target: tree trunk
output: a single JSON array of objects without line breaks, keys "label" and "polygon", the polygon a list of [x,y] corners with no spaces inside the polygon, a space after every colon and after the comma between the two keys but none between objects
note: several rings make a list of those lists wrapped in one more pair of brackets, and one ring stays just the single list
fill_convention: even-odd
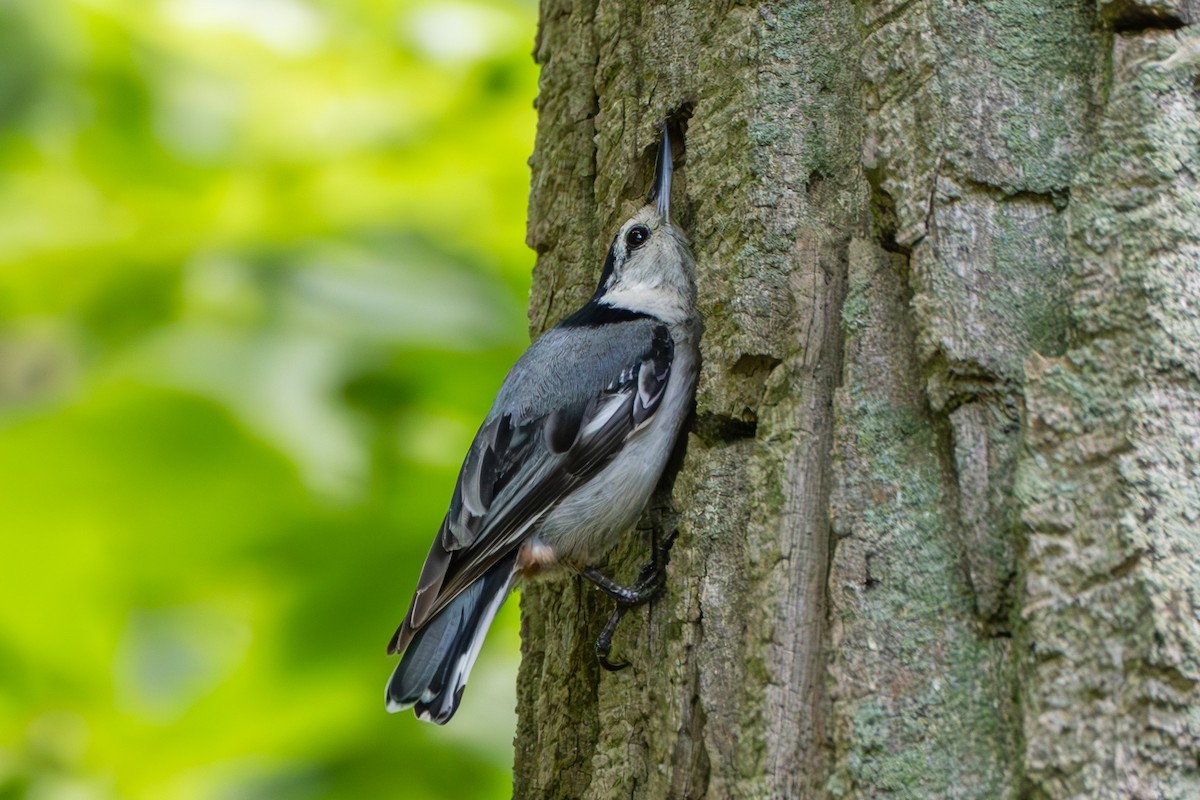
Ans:
[{"label": "tree trunk", "polygon": [[[590,295],[608,239],[639,203],[652,175],[656,125],[689,114],[675,206],[693,240],[705,334],[695,420],[645,525],[677,533],[665,595],[621,624],[613,651],[633,666],[613,675],[597,669],[591,646],[611,606],[577,579],[525,589],[514,794],[520,798],[1200,798],[1200,299],[1200,43],[1197,0],[811,2],[742,6],[709,0],[674,3],[543,1],[536,56],[542,66],[529,241],[539,254],[530,320],[541,331]],[[609,571],[629,579],[648,555],[647,536],[635,536],[613,556]]]}]

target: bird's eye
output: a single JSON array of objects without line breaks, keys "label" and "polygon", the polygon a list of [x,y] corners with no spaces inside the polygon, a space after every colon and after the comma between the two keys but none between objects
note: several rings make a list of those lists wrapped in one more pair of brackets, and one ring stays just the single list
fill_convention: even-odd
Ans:
[{"label": "bird's eye", "polygon": [[628,248],[631,251],[642,245],[649,237],[650,231],[644,226],[638,225],[630,229],[626,234],[625,241]]}]

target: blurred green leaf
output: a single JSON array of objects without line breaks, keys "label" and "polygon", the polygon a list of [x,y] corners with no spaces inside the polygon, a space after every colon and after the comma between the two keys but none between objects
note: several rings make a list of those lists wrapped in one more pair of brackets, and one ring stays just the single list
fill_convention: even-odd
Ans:
[{"label": "blurred green leaf", "polygon": [[0,533],[0,797],[243,798],[508,796],[517,644],[515,602],[504,609],[476,669],[460,715],[444,730],[383,713],[382,688],[393,663],[382,651],[405,607],[467,445],[505,371],[522,349],[531,254],[523,246],[536,72],[529,56],[537,8],[531,2],[421,3],[396,0],[59,0],[0,0]]}]

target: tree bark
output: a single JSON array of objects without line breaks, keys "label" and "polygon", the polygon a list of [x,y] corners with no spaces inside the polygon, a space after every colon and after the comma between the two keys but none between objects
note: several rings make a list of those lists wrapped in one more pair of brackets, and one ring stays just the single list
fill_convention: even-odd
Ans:
[{"label": "tree bark", "polygon": [[[694,245],[705,336],[695,418],[644,526],[677,533],[665,596],[625,619],[613,648],[633,666],[615,675],[598,670],[591,647],[610,605],[577,579],[525,588],[514,793],[519,798],[1200,798],[1200,481],[1200,40],[1196,0],[809,2],[745,6],[709,0],[662,4],[543,0],[536,56],[542,68],[528,240],[538,253],[530,323],[538,333],[590,295],[612,232],[639,204],[652,174],[656,128],[665,117],[688,118],[675,208]],[[648,555],[647,536],[634,536],[613,555],[608,571],[630,578]]]}]

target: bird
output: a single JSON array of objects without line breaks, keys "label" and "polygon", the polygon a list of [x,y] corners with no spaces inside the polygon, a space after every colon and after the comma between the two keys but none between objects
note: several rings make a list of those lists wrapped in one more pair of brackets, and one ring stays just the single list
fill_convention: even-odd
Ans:
[{"label": "bird", "polygon": [[595,569],[612,548],[634,527],[660,479],[694,402],[702,324],[697,310],[693,260],[687,238],[669,217],[673,166],[670,128],[663,124],[655,179],[645,205],[620,227],[608,249],[596,291],[586,303],[536,340],[508,372],[466,455],[446,513],[422,569],[410,607],[388,645],[388,654],[403,654],[386,686],[385,699],[389,713],[413,708],[418,719],[443,725],[456,713],[471,670],[496,612],[519,581],[565,574],[582,574],[618,603],[596,646],[601,665],[610,670],[627,666],[607,660],[613,631],[626,610],[651,598],[662,588],[664,554],[656,540],[654,557],[632,586],[624,586]]}]

